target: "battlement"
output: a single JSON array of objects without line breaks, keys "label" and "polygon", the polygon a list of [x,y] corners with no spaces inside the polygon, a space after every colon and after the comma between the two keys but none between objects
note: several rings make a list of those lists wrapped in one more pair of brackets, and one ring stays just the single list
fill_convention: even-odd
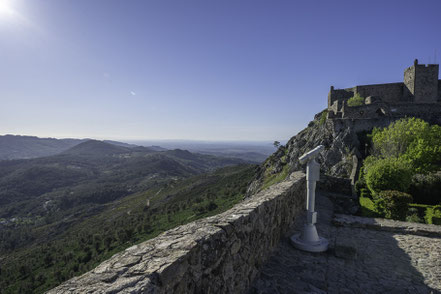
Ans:
[{"label": "battlement", "polygon": [[[328,97],[328,106],[329,118],[348,118],[355,119],[360,118],[360,111],[365,119],[376,118],[379,116],[392,115],[392,111],[388,113],[385,109],[405,109],[405,115],[412,115],[409,111],[419,113],[423,110],[430,112],[432,108],[424,106],[425,104],[434,105],[433,109],[438,110],[441,103],[441,80],[438,79],[439,73],[439,64],[419,64],[416,58],[414,64],[404,70],[404,81],[399,83],[393,83],[366,85],[361,85],[350,88],[342,89],[335,89],[332,85]],[[347,105],[347,101],[356,94],[366,99],[362,106],[357,106],[357,110]],[[397,114],[403,111],[396,111]]]}]

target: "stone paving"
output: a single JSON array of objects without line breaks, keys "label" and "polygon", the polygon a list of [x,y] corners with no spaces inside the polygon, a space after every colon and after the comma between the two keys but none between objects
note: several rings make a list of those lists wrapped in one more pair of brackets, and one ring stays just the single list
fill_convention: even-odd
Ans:
[{"label": "stone paving", "polygon": [[441,230],[439,226],[414,224],[378,219],[371,219],[342,215],[333,216],[333,206],[326,194],[317,196],[318,220],[317,228],[320,236],[328,238],[330,242],[330,249],[324,253],[308,253],[293,248],[289,242],[289,236],[297,232],[303,225],[305,217],[300,216],[286,238],[282,240],[272,256],[267,262],[247,294],[294,293],[417,293],[441,293]]}]

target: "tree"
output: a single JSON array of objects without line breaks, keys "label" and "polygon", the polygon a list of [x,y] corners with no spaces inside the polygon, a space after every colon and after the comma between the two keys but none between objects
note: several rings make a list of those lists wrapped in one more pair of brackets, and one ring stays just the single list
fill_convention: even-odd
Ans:
[{"label": "tree", "polygon": [[399,157],[409,162],[416,172],[425,173],[429,171],[436,170],[439,166],[441,159],[441,127],[436,125],[431,126],[426,122],[420,119],[412,118],[408,118],[399,120],[391,124],[386,129],[374,129],[372,133],[372,137],[374,152],[374,156],[381,158],[395,157]]},{"label": "tree", "polygon": [[274,141],[273,146],[274,144],[274,147],[278,149],[280,146],[280,142],[278,141]]}]

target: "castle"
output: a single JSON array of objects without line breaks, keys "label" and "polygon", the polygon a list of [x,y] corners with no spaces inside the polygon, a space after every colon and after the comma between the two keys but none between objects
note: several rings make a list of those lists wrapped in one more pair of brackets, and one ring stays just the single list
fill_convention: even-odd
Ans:
[{"label": "castle", "polygon": [[[413,65],[404,71],[404,82],[400,83],[377,84],[356,86],[351,88],[341,89],[335,89],[332,85],[328,97],[328,118],[335,119],[352,119],[350,120],[382,119],[386,118],[393,119],[409,116],[413,116],[421,118],[434,123],[438,123],[441,115],[441,80],[438,79],[439,69],[439,64],[419,64],[416,58]],[[365,99],[364,105],[350,107],[347,103],[348,99],[357,94]]]}]

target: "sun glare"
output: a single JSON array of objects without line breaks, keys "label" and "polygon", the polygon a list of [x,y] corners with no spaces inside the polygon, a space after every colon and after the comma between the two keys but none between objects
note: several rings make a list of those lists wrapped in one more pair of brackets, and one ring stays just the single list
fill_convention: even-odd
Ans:
[{"label": "sun glare", "polygon": [[14,13],[14,11],[12,7],[11,2],[10,0],[0,0],[0,17],[9,16],[13,15]]}]

